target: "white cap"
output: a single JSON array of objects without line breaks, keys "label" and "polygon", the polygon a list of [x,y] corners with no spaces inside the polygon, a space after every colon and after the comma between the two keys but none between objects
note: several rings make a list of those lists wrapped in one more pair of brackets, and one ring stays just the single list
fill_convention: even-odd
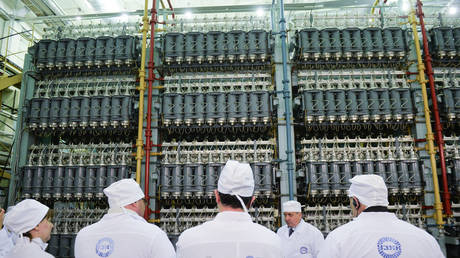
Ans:
[{"label": "white cap", "polygon": [[245,163],[241,163],[237,161],[233,160],[228,160],[226,164],[222,170],[218,182],[218,192],[225,194],[237,195],[245,197],[250,197],[253,195],[254,187],[254,182],[253,173],[251,168],[249,164]]},{"label": "white cap", "polygon": [[297,201],[291,200],[283,203],[282,206],[283,212],[301,212],[301,204]]},{"label": "white cap", "polygon": [[236,196],[240,203],[244,211],[247,212],[247,208],[240,196],[247,197],[252,197],[254,190],[254,182],[253,173],[251,168],[249,164],[245,163],[241,163],[237,161],[233,160],[228,160],[226,164],[222,170],[218,182],[218,192],[224,194],[228,194]]},{"label": "white cap", "polygon": [[377,175],[358,175],[350,179],[351,185],[348,191],[348,196],[351,197],[355,196],[360,202],[368,207],[375,206],[388,206],[388,191],[384,181],[382,177]]},{"label": "white cap", "polygon": [[32,199],[25,199],[14,206],[5,214],[4,223],[7,229],[17,234],[21,235],[24,233],[28,232],[37,226],[45,217],[48,212],[49,208],[37,201]]},{"label": "white cap", "polygon": [[121,208],[125,206],[135,202],[143,198],[144,198],[144,194],[138,183],[132,179],[122,179],[112,184],[103,190],[104,194],[108,197],[108,200],[110,208]]}]

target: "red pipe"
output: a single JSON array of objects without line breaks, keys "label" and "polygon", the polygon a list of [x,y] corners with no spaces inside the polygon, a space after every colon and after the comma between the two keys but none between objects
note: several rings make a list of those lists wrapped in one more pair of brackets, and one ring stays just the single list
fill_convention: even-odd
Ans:
[{"label": "red pipe", "polygon": [[439,149],[439,153],[442,173],[444,206],[445,213],[449,216],[452,216],[452,213],[450,201],[450,194],[448,188],[447,178],[445,157],[444,150],[444,142],[443,138],[438,106],[434,82],[434,73],[432,67],[432,60],[429,52],[427,36],[424,22],[423,17],[422,4],[420,0],[417,0],[417,14],[419,18],[420,22],[421,31],[423,36],[423,43],[425,58],[425,65],[427,70],[427,74],[429,79],[429,83],[435,121],[435,132],[436,130],[435,139]]},{"label": "red pipe", "polygon": [[[152,146],[151,138],[152,134],[151,126],[152,104],[152,85],[155,78],[154,71],[154,48],[155,40],[154,42],[155,34],[155,25],[157,21],[156,0],[153,0],[153,4],[151,12],[151,19],[150,21],[151,35],[149,52],[148,73],[148,89],[147,112],[147,126],[145,132],[146,141],[145,150],[146,159],[145,168],[145,181],[144,179],[145,198],[148,204],[150,203],[149,188],[150,164],[150,153]],[[146,207],[144,217],[146,220],[150,220],[151,209]]]}]

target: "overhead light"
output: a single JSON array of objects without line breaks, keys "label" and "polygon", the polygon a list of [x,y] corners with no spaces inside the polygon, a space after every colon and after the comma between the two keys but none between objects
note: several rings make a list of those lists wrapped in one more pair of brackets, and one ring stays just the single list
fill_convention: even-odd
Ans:
[{"label": "overhead light", "polygon": [[81,19],[81,16],[77,16],[76,19],[78,21],[82,20]]},{"label": "overhead light", "polygon": [[185,14],[185,18],[190,19],[192,19],[193,18],[192,13],[191,11],[186,11]]},{"label": "overhead light", "polygon": [[128,22],[128,15],[126,14],[122,14],[119,18],[120,21],[123,22]]},{"label": "overhead light", "polygon": [[451,8],[450,6],[448,13],[451,15],[455,15],[457,12],[457,8],[453,6]]},{"label": "overhead light", "polygon": [[262,17],[264,14],[264,12],[262,8],[258,8],[256,12],[256,14],[258,17]]},{"label": "overhead light", "polygon": [[410,6],[409,1],[403,1],[402,6],[402,11],[404,12],[408,12],[410,8]]}]

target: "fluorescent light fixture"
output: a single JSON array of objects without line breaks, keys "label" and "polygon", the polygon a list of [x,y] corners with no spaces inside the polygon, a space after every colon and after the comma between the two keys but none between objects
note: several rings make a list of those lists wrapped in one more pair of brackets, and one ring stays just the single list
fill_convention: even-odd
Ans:
[{"label": "fluorescent light fixture", "polygon": [[193,18],[192,13],[191,11],[186,11],[185,14],[185,18],[188,19],[192,19]]},{"label": "fluorescent light fixture", "polygon": [[264,12],[262,8],[258,8],[256,11],[256,15],[259,17],[262,17],[264,14]]},{"label": "fluorescent light fixture", "polygon": [[402,7],[401,7],[403,12],[408,12],[410,10],[410,6],[409,1],[407,1],[403,0]]},{"label": "fluorescent light fixture", "polygon": [[76,18],[77,21],[80,21],[81,19],[80,15],[79,17],[78,15]]},{"label": "fluorescent light fixture", "polygon": [[457,8],[455,6],[451,6],[449,9],[448,13],[451,15],[455,15],[457,12]]}]

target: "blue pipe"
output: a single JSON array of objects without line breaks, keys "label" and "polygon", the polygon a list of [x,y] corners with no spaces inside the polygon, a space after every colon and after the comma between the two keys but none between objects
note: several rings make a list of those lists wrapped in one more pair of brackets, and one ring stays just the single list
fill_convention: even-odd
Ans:
[{"label": "blue pipe", "polygon": [[286,41],[286,23],[284,15],[284,4],[283,0],[280,0],[280,36],[282,47],[283,76],[283,93],[285,105],[286,132],[287,144],[287,148],[286,152],[287,156],[287,161],[289,192],[289,200],[294,200],[293,191],[293,161],[292,156],[293,152],[291,142],[292,137],[291,132],[291,119],[290,94],[287,66]]}]

